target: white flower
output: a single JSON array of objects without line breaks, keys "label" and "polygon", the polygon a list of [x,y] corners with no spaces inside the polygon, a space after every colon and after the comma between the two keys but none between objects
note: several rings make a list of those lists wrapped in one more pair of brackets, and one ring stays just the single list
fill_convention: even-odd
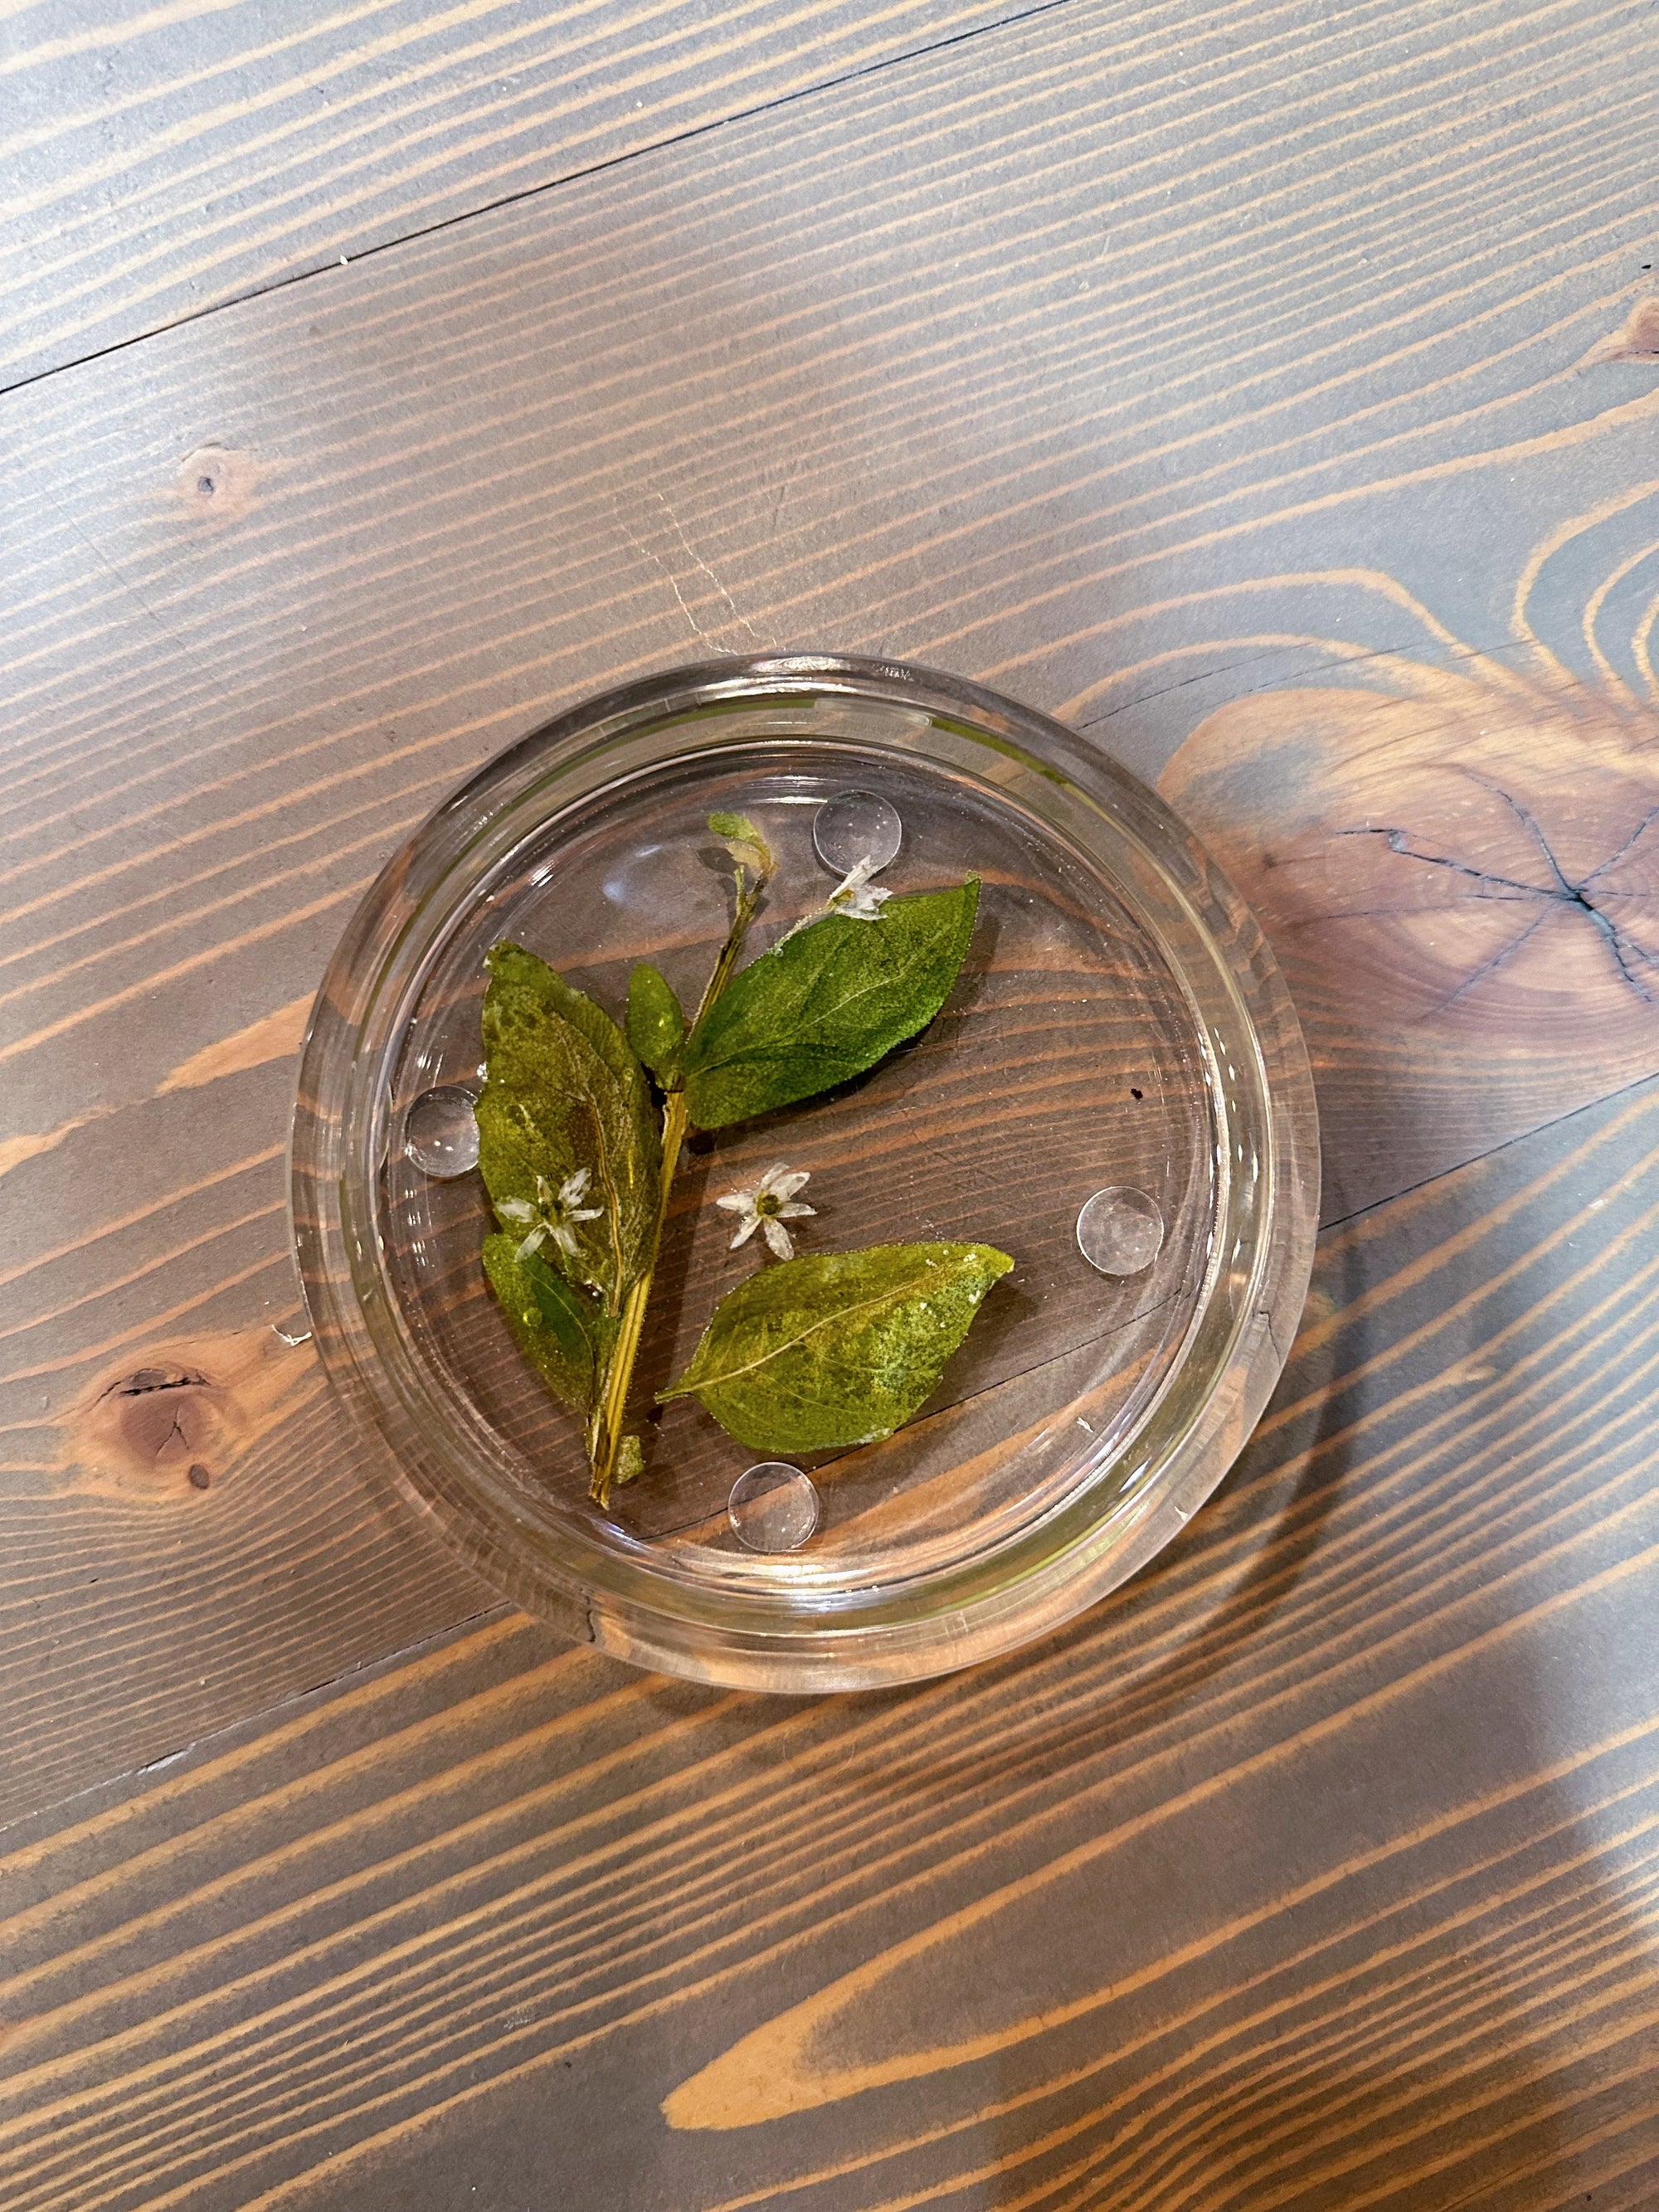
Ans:
[{"label": "white flower", "polygon": [[877,872],[877,864],[868,857],[857,861],[827,901],[829,910],[844,915],[850,919],[878,919],[881,904],[890,897],[890,890],[872,884],[871,879]]},{"label": "white flower", "polygon": [[871,882],[878,865],[867,857],[858,861],[833,891],[822,908],[803,916],[791,926],[771,950],[777,952],[797,934],[828,915],[839,914],[855,920],[878,920],[882,905],[892,894]]},{"label": "white flower", "polygon": [[793,1241],[783,1224],[786,1220],[812,1216],[816,1210],[796,1197],[809,1179],[810,1170],[792,1170],[781,1164],[769,1167],[751,1188],[736,1190],[716,1199],[716,1206],[740,1216],[731,1249],[738,1249],[759,1227],[771,1252],[781,1261],[793,1257]]},{"label": "white flower", "polygon": [[536,1176],[537,1201],[510,1198],[497,1204],[495,1210],[503,1224],[528,1225],[528,1232],[517,1248],[516,1257],[524,1260],[550,1239],[568,1259],[577,1256],[576,1224],[601,1218],[603,1208],[581,1206],[591,1179],[589,1169],[582,1167],[566,1178],[556,1194],[543,1176]]}]

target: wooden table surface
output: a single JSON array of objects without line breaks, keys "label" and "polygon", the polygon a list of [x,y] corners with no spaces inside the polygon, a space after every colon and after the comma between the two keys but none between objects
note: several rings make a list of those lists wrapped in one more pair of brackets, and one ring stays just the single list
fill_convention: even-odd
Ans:
[{"label": "wooden table surface", "polygon": [[[0,1637],[0,2201],[9,2212],[1270,2212],[1659,2206],[1659,15],[1635,0],[1053,0],[1053,5],[545,0],[12,2],[0,11],[5,775],[0,786],[0,1334],[4,1550]],[[325,959],[373,873],[450,786],[553,709],[632,673],[757,645],[902,655],[978,678],[1067,719],[1164,792],[1237,876],[1283,960],[1316,1062],[1327,1214],[1306,1319],[1281,1388],[1238,1468],[1181,1541],[1108,1602],[1019,1657],[908,1691],[811,1702],[726,1693],[635,1674],[514,1614],[373,1487],[298,1331],[283,1172],[297,1039]]]}]

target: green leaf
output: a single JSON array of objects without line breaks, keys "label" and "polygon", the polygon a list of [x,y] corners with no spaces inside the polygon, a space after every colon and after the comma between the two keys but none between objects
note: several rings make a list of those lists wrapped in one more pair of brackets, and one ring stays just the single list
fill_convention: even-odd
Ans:
[{"label": "green leaf", "polygon": [[760,880],[768,878],[775,871],[776,860],[761,829],[744,815],[716,811],[705,817],[710,832],[723,842],[740,871],[746,866]]},{"label": "green leaf", "polygon": [[644,1460],[642,1442],[637,1435],[629,1434],[621,1437],[612,1480],[612,1487],[620,1487],[633,1480],[643,1472]]},{"label": "green leaf", "polygon": [[712,834],[723,840],[735,840],[758,845],[765,843],[763,834],[748,817],[737,813],[717,811],[707,816],[707,824]]},{"label": "green leaf", "polygon": [[660,1139],[647,1080],[626,1039],[603,1011],[535,956],[505,942],[491,950],[483,1023],[487,1079],[476,1109],[480,1134],[480,1165],[491,1200],[538,1204],[544,1189],[556,1193],[579,1168],[590,1171],[583,1204],[600,1209],[597,1218],[574,1225],[575,1254],[562,1253],[550,1237],[542,1255],[562,1273],[597,1291],[612,1313],[651,1262],[660,1186]]},{"label": "green leaf", "polygon": [[590,1298],[556,1273],[537,1252],[518,1259],[517,1265],[529,1287],[542,1324],[546,1328],[567,1363],[592,1380],[600,1364],[597,1322],[602,1317]]},{"label": "green leaf", "polygon": [[658,1077],[671,1079],[676,1071],[685,1034],[685,1022],[681,1005],[672,988],[654,966],[642,962],[632,969],[628,985],[627,1032],[629,1043],[641,1062]]},{"label": "green leaf", "polygon": [[805,1256],[762,1269],[721,1301],[683,1376],[661,1397],[694,1395],[732,1436],[750,1449],[787,1455],[868,1443],[890,1435],[910,1419],[935,1389],[945,1361],[961,1343],[988,1290],[1015,1264],[1008,1255],[988,1245],[926,1243],[878,1246],[847,1254]]},{"label": "green leaf", "polygon": [[534,1254],[521,1261],[516,1256],[520,1238],[507,1233],[486,1237],[482,1255],[485,1274],[519,1346],[561,1401],[580,1413],[592,1409],[615,1328],[594,1300],[567,1283]]},{"label": "green leaf", "polygon": [[972,877],[955,890],[891,899],[874,921],[830,915],[795,933],[741,971],[716,999],[687,1039],[682,1060],[690,1120],[703,1129],[720,1128],[819,1093],[865,1071],[933,1019],[949,994],[967,951],[977,908],[979,878]]}]

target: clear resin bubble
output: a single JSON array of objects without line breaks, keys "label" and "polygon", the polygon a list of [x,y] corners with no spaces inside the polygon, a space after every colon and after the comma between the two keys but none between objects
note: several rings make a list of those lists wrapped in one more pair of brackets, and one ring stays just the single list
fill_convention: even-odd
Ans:
[{"label": "clear resin bubble", "polygon": [[902,839],[902,824],[898,812],[886,799],[866,790],[845,791],[820,805],[814,818],[813,836],[817,854],[827,869],[844,877],[859,861],[868,860],[876,870],[885,866],[897,855]]},{"label": "clear resin bubble", "polygon": [[1077,1221],[1077,1243],[1084,1258],[1099,1272],[1121,1278],[1139,1273],[1151,1265],[1162,1248],[1164,1234],[1164,1214],[1157,1203],[1146,1192],[1127,1186],[1109,1186],[1095,1193],[1082,1207]]},{"label": "clear resin bubble", "polygon": [[428,1090],[414,1099],[404,1117],[403,1146],[405,1154],[426,1176],[448,1180],[466,1174],[477,1166],[479,1157],[479,1135],[474,1112],[475,1095],[462,1085],[440,1085]]},{"label": "clear resin bubble", "polygon": [[795,1551],[804,1546],[818,1528],[821,1502],[815,1486],[805,1474],[785,1462],[763,1462],[749,1468],[733,1485],[728,1499],[728,1517],[735,1535],[748,1549],[769,1553]]}]

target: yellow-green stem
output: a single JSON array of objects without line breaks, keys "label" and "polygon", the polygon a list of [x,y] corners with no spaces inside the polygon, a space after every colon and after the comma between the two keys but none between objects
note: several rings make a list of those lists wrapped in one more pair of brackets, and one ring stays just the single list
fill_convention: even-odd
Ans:
[{"label": "yellow-green stem", "polygon": [[620,1328],[607,1370],[605,1388],[595,1425],[591,1494],[602,1507],[607,1504],[623,1434],[627,1398],[637,1356],[667,1208],[672,1177],[689,1123],[684,1091],[676,1090],[667,1099],[664,1115],[660,1195],[650,1264],[629,1291],[623,1308]]},{"label": "yellow-green stem", "polygon": [[[677,1088],[667,1095],[664,1114],[659,1200],[648,1266],[629,1291],[623,1304],[619,1331],[607,1370],[604,1394],[590,1433],[591,1495],[601,1507],[607,1505],[624,1431],[627,1403],[667,1213],[672,1179],[690,1121],[684,1089]],[[703,993],[692,1028],[719,995],[739,957],[749,924],[757,909],[766,878],[758,878],[751,890],[745,885],[740,868],[733,918],[726,942]]]}]

